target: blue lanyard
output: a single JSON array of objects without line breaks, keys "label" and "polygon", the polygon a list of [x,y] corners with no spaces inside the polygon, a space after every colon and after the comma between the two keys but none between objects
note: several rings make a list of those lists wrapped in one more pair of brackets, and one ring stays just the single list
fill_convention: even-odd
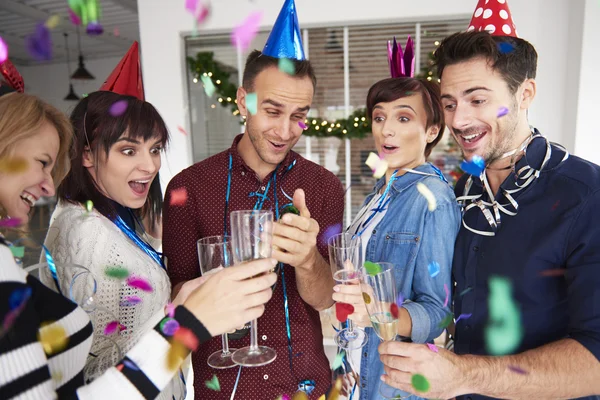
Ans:
[{"label": "blue lanyard", "polygon": [[[164,264],[160,253],[156,251],[153,247],[140,238],[135,231],[126,224],[119,214],[113,221],[122,232],[128,237],[141,249],[157,263],[164,269],[166,270],[166,266]],[[134,221],[139,222],[134,215]]]}]

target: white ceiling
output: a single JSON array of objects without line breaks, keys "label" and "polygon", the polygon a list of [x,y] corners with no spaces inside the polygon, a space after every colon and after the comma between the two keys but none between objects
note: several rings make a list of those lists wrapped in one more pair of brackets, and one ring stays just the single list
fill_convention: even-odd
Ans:
[{"label": "white ceiling", "polygon": [[[76,27],[70,22],[68,15],[68,0],[0,0],[0,35],[8,45],[10,60],[17,65],[34,65],[44,63],[66,62],[65,43],[63,33],[68,33],[69,53],[71,64],[77,60],[78,55]],[[85,27],[80,27],[82,53],[86,59],[104,58],[124,55],[134,40],[139,40],[139,26],[136,0],[97,0],[102,10],[102,16],[100,22],[104,28],[104,33],[99,36],[90,36],[85,33]],[[36,61],[29,55],[25,45],[25,38],[34,31],[37,23],[45,21],[54,14],[60,17],[60,24],[52,30],[53,54],[52,60],[43,62]]]}]

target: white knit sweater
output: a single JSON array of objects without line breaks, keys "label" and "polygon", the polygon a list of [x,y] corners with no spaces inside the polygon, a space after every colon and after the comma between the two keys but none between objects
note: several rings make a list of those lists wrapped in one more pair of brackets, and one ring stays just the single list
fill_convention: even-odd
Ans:
[{"label": "white knit sweater", "polygon": [[[97,282],[97,293],[94,299],[97,309],[89,314],[94,328],[94,336],[91,352],[97,357],[89,356],[84,370],[86,380],[92,380],[117,363],[139,340],[144,333],[152,329],[162,319],[160,311],[169,303],[171,287],[166,271],[132,241],[110,220],[95,210],[88,213],[82,206],[60,201],[51,218],[49,230],[44,244],[48,248],[56,263],[70,263],[84,266],[92,272]],[[129,287],[126,283],[106,275],[106,269],[114,266],[126,268],[131,276],[141,277],[151,283],[154,291],[148,292]],[[178,374],[166,389],[161,392],[159,399],[183,399],[185,387]],[[118,347],[104,335],[104,329],[108,323],[116,320],[126,328],[119,333],[110,337],[117,343]],[[40,275],[40,280],[49,287],[56,289],[48,269],[44,269]],[[127,296],[137,296],[143,300],[135,305],[123,305]],[[146,235],[142,238],[159,251],[160,241]],[[58,280],[62,288],[68,288],[72,278],[64,275]],[[45,262],[45,257],[42,253],[41,259]]]}]

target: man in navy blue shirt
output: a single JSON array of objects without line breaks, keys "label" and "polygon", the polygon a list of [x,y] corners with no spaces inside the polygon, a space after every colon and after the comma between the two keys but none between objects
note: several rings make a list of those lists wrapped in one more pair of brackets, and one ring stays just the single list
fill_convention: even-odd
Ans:
[{"label": "man in navy blue shirt", "polygon": [[[600,167],[567,153],[564,149],[550,143],[528,124],[527,112],[536,94],[536,51],[527,41],[514,37],[494,36],[485,31],[456,33],[445,39],[436,52],[446,121],[468,161],[477,155],[485,160],[486,168],[480,176],[464,175],[457,184],[456,194],[463,207],[463,225],[456,241],[453,265],[454,289],[454,317],[456,321],[454,352],[411,343],[387,342],[378,348],[386,368],[385,383],[430,398],[484,399],[489,398],[600,398],[600,358]],[[421,374],[428,382],[413,385],[415,374]]]}]

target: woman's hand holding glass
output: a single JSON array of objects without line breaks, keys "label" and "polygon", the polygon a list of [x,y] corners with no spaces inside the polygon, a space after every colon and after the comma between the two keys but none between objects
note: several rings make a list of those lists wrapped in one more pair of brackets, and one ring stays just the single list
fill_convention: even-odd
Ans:
[{"label": "woman's hand holding glass", "polygon": [[337,302],[351,304],[354,308],[354,312],[347,317],[358,326],[363,327],[370,327],[372,326],[370,317],[365,304],[362,293],[363,291],[359,281],[357,278],[356,282],[350,282],[343,285],[338,285],[334,286],[333,300]]}]

